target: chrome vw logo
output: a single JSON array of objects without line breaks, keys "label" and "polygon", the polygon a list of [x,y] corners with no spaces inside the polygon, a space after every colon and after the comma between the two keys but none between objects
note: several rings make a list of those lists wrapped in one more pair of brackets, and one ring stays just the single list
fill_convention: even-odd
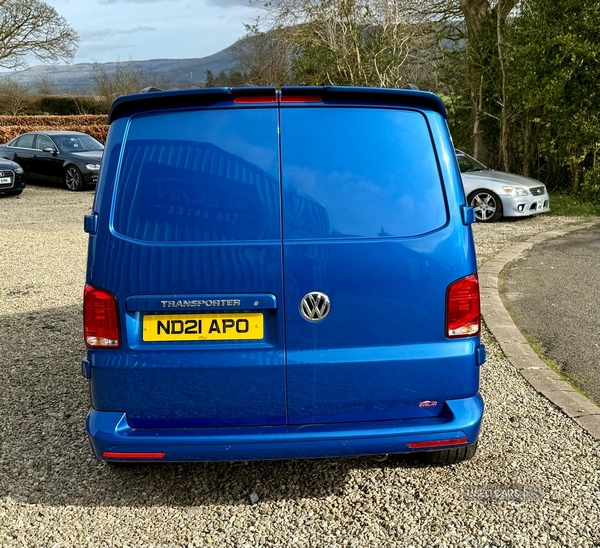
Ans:
[{"label": "chrome vw logo", "polygon": [[307,294],[303,297],[300,303],[300,310],[301,314],[307,321],[314,322],[322,321],[329,314],[331,306],[329,297],[323,293],[314,291]]}]

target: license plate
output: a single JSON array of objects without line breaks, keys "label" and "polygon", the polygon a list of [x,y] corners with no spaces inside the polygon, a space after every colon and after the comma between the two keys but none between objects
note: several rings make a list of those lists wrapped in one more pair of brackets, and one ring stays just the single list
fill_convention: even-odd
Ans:
[{"label": "license plate", "polygon": [[13,180],[9,177],[0,177],[0,184],[10,184],[12,181]]},{"label": "license plate", "polygon": [[543,199],[538,199],[537,202],[537,210],[540,210],[544,208],[544,204],[545,200]]},{"label": "license plate", "polygon": [[193,341],[216,340],[255,340],[262,339],[264,335],[263,313],[211,313],[209,314],[156,315],[144,315],[143,320],[143,341]]}]

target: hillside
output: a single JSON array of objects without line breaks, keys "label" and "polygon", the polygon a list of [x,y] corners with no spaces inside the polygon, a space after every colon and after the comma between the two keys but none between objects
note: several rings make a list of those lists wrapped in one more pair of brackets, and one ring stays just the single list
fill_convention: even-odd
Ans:
[{"label": "hillside", "polygon": [[[231,45],[225,49],[206,57],[194,59],[158,59],[132,62],[146,72],[153,72],[170,79],[172,87],[187,87],[200,84],[205,78],[205,71],[210,70],[216,75],[222,71],[229,72],[236,62],[230,54]],[[82,63],[69,65],[41,65],[27,68],[23,70],[10,72],[1,72],[0,76],[9,76],[15,80],[27,86],[32,92],[36,92],[36,81],[42,74],[51,77],[54,82],[54,92],[59,93],[88,93],[92,91],[94,85],[92,77],[93,63]],[[113,62],[100,64],[109,74],[115,70],[117,63]]]}]

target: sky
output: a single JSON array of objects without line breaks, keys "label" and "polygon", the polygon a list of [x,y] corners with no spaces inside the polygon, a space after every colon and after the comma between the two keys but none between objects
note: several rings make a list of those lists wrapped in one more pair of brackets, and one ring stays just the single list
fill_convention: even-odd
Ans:
[{"label": "sky", "polygon": [[258,13],[257,8],[250,7],[247,0],[43,0],[52,7],[76,30],[80,38],[79,49],[72,63],[101,62],[177,58],[198,58],[207,56],[226,48],[245,34],[243,23],[252,23]]}]

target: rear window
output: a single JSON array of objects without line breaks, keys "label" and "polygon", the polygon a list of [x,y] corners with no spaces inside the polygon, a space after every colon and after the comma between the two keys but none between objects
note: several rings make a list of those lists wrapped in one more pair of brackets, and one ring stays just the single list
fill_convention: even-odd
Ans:
[{"label": "rear window", "polygon": [[113,222],[115,232],[133,239],[156,242],[267,240],[281,238],[279,215],[280,208],[277,109],[242,109],[238,108],[165,113],[134,118],[130,123],[118,177]]},{"label": "rear window", "polygon": [[447,220],[446,204],[432,140],[425,117],[419,112],[378,108],[351,108],[315,107],[311,108],[285,108],[281,110],[282,172],[283,191],[284,238],[289,240],[319,238],[374,238],[412,236],[429,232],[444,226]]}]

